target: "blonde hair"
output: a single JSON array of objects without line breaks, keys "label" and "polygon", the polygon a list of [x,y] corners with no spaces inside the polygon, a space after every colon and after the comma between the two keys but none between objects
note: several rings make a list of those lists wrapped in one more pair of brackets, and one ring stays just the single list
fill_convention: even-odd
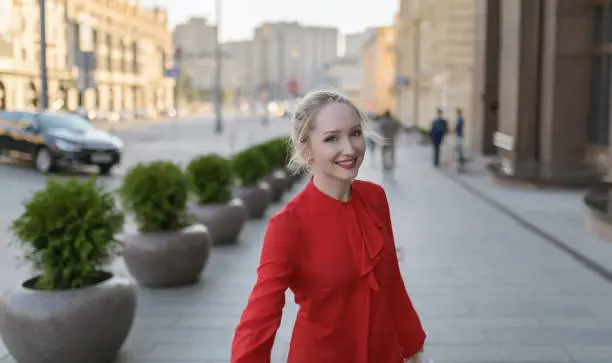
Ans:
[{"label": "blonde hair", "polygon": [[365,113],[354,103],[350,99],[339,92],[332,90],[317,90],[306,95],[297,106],[292,118],[293,129],[290,141],[291,156],[287,167],[294,173],[309,172],[309,164],[302,158],[302,151],[305,144],[309,141],[309,137],[314,127],[317,116],[321,109],[328,105],[338,103],[344,104],[352,108],[359,116],[363,131],[365,134],[368,119]]}]

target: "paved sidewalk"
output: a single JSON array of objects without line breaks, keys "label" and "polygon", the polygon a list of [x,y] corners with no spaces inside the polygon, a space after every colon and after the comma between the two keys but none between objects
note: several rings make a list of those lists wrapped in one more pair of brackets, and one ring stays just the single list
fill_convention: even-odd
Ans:
[{"label": "paved sidewalk", "polygon": [[479,159],[468,165],[466,173],[458,174],[451,169],[447,169],[447,175],[477,195],[483,197],[504,208],[516,218],[530,225],[538,230],[563,248],[567,249],[579,259],[593,268],[601,270],[603,275],[612,278],[612,244],[594,235],[587,226],[585,208],[583,200],[586,191],[574,190],[556,190],[504,185],[499,184],[492,180],[485,169],[486,159]]},{"label": "paved sidewalk", "polygon": [[[397,245],[401,250],[401,268],[410,293],[429,333],[426,351],[439,363],[552,362],[612,363],[612,286],[530,231],[526,230],[490,205],[475,197],[440,171],[431,168],[421,149],[404,147],[398,151],[398,168],[395,182],[383,179],[380,173],[380,160],[367,160],[361,178],[383,183],[390,201]],[[240,245],[214,249],[204,281],[192,287],[166,290],[140,290],[138,317],[131,335],[121,356],[120,363],[181,363],[228,362],[232,334],[255,278],[255,272],[266,222],[248,222]],[[296,309],[288,292],[288,303],[274,349],[273,362],[284,362]],[[116,271],[125,271],[121,263],[116,263]],[[280,209],[279,205],[270,210],[269,215]]]}]

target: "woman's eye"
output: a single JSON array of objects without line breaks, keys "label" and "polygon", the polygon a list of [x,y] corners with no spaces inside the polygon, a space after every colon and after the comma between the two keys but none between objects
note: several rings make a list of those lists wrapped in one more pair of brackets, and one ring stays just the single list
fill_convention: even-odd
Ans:
[{"label": "woman's eye", "polygon": [[361,136],[362,134],[362,130],[357,130],[353,132],[353,136]]},{"label": "woman's eye", "polygon": [[337,137],[333,136],[331,136],[329,137],[325,139],[324,138],[324,142],[329,142],[336,141],[337,139]]}]

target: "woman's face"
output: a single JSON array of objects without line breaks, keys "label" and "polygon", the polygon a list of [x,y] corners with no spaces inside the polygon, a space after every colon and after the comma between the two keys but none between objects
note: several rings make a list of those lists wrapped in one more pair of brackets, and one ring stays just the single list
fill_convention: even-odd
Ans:
[{"label": "woman's face", "polygon": [[306,150],[306,158],[312,160],[311,167],[313,174],[343,181],[349,181],[355,178],[362,163],[365,151],[365,142],[360,118],[356,111],[350,106],[342,103],[334,103],[326,106],[319,111],[309,138],[309,142]]}]

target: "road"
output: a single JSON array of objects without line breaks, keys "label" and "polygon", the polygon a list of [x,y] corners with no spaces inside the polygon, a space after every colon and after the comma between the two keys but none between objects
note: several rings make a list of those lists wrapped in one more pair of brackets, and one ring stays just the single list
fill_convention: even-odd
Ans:
[{"label": "road", "polygon": [[[426,351],[439,363],[612,363],[612,288],[610,284],[498,210],[469,193],[441,171],[430,167],[428,150],[402,146],[398,153],[398,168],[394,181],[382,178],[378,160],[367,160],[359,177],[383,184],[389,198],[397,247],[401,250],[401,268],[408,290],[428,332]],[[194,286],[161,290],[139,289],[139,304],[136,322],[117,363],[228,363],[233,331],[256,277],[255,271],[266,225],[264,221],[249,221],[237,246],[214,249],[202,282]],[[175,142],[160,142],[151,135],[167,132],[163,127],[133,136],[130,148],[145,153],[164,148],[172,149],[175,161],[212,148],[193,135],[195,128],[213,126],[182,126]],[[297,307],[290,292],[274,348],[272,363],[285,362]],[[257,126],[238,123],[234,126],[250,138],[250,126],[255,130]],[[230,151],[229,140],[219,139],[221,150]],[[268,216],[283,206],[280,202],[269,211]],[[299,187],[284,197],[286,202],[298,191]],[[3,208],[7,214],[16,215],[19,211]],[[120,261],[115,265],[115,271],[124,271]],[[43,184],[32,181],[32,189]],[[9,356],[0,362],[13,362]],[[36,174],[24,174],[36,179]]]}]

